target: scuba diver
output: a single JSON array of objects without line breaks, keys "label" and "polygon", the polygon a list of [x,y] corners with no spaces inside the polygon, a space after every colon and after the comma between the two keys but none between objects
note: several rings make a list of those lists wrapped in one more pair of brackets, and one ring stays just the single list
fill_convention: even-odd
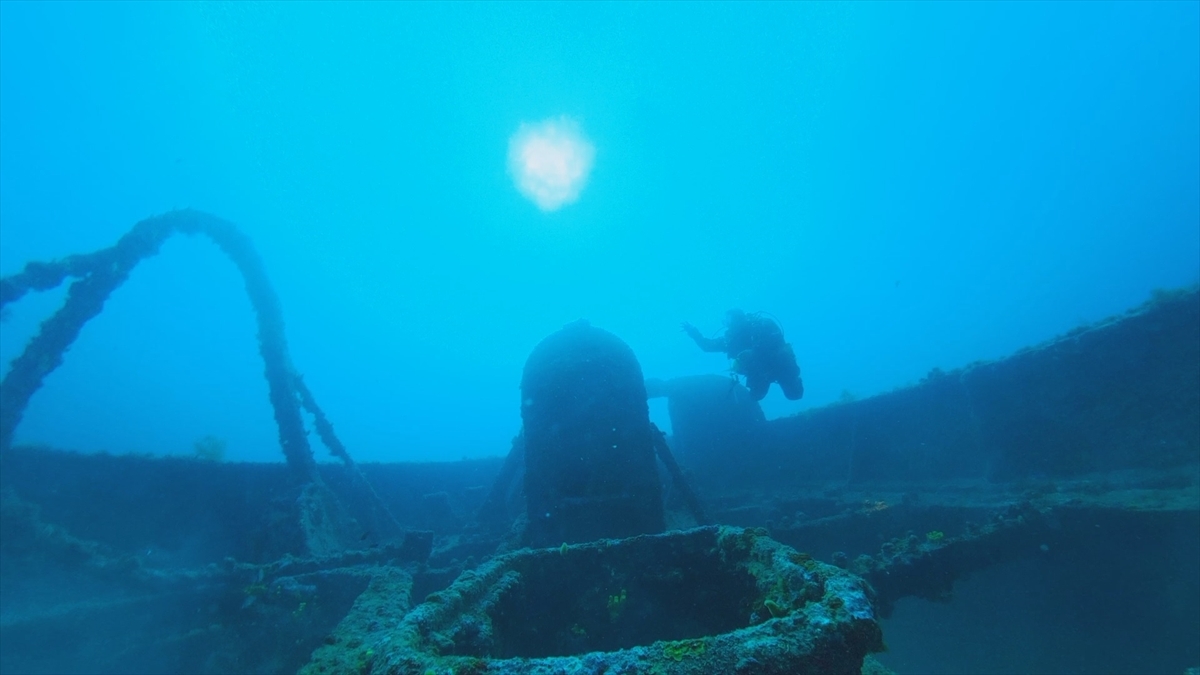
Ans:
[{"label": "scuba diver", "polygon": [[726,314],[724,322],[726,328],[724,336],[716,338],[707,338],[694,326],[686,321],[682,325],[683,330],[706,352],[723,352],[733,360],[732,372],[736,375],[744,375],[751,396],[756,402],[764,398],[772,382],[777,382],[788,400],[801,399],[804,391],[799,368],[791,345],[786,342],[779,324],[759,313],[748,314],[739,309],[731,309]]}]

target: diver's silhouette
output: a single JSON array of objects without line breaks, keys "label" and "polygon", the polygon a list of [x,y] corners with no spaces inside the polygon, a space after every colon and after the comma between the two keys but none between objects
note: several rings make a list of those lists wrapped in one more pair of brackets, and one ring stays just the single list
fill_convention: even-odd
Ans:
[{"label": "diver's silhouette", "polygon": [[707,338],[692,324],[684,322],[682,328],[705,352],[724,352],[733,362],[733,372],[746,377],[746,385],[755,401],[764,398],[772,382],[777,382],[788,400],[797,400],[803,397],[803,386],[798,365],[791,345],[786,342],[778,324],[760,313],[748,314],[739,309],[731,309],[726,314],[724,322],[726,327],[725,334],[717,338]]}]

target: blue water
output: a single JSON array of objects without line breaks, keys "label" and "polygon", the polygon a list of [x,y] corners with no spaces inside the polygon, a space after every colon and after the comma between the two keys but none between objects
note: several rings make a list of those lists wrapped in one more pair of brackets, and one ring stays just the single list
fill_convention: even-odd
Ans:
[{"label": "blue water", "polygon": [[[649,378],[724,371],[727,361],[696,349],[678,328],[686,319],[712,335],[730,306],[769,312],[781,322],[802,366],[807,395],[791,403],[774,387],[763,405],[769,418],[902,386],[930,371],[997,357],[1138,304],[1155,289],[1192,284],[1200,277],[1200,7],[1199,3],[503,4],[0,3],[0,275],[16,273],[25,263],[105,248],[141,218],[188,205],[232,220],[253,238],[281,298],[294,363],[358,460],[448,459],[503,454],[520,423],[517,388],[524,359],[539,339],[581,316],[627,340]],[[234,268],[207,240],[178,238],[133,273],[32,400],[16,440],[82,450],[190,455],[198,437],[227,440],[227,459],[281,460],[254,336],[253,315]],[[523,125],[566,116],[594,146],[594,163],[576,201],[548,213],[519,193],[508,165],[509,139]],[[13,359],[63,294],[25,298],[0,327],[0,361]],[[665,406],[653,403],[652,416],[667,427]]]}]

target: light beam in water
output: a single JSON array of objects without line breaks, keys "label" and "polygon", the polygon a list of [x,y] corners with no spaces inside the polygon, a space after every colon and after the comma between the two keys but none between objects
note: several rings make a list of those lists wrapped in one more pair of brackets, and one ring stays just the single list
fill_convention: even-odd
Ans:
[{"label": "light beam in water", "polygon": [[587,181],[594,159],[595,149],[582,133],[577,122],[564,115],[533,124],[523,123],[509,140],[509,168],[519,191],[545,212],[554,211],[577,200]]}]

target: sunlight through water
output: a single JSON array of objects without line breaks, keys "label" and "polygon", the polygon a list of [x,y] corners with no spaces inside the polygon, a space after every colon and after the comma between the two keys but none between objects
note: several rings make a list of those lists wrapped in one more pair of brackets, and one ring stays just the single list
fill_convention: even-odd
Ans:
[{"label": "sunlight through water", "polygon": [[576,201],[585,185],[593,163],[595,149],[582,133],[577,122],[563,115],[533,124],[523,123],[509,140],[509,168],[519,191],[544,211],[549,212]]}]

